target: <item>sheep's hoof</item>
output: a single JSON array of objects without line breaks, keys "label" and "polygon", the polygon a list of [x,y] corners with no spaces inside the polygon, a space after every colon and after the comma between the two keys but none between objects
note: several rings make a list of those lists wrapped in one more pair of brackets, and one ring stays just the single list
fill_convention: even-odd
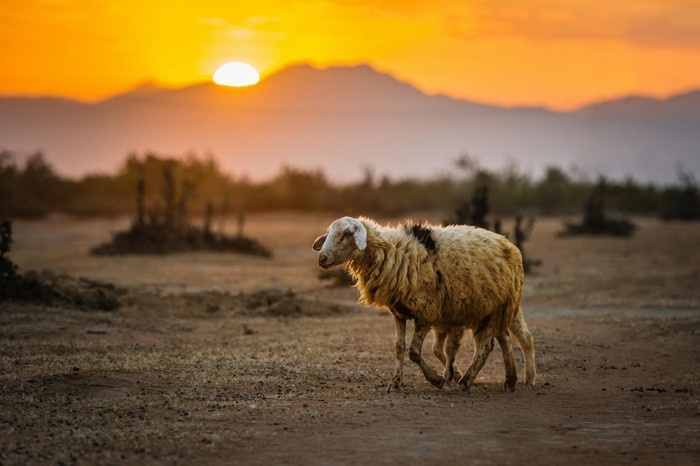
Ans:
[{"label": "sheep's hoof", "polygon": [[467,382],[462,382],[460,381],[459,385],[459,389],[462,391],[469,393],[470,392],[471,384],[470,384]]},{"label": "sheep's hoof", "polygon": [[439,389],[441,389],[444,387],[446,380],[443,376],[439,378],[433,379],[429,379],[430,383],[435,387]]},{"label": "sheep's hoof", "polygon": [[447,385],[454,381],[460,380],[455,378],[456,374],[453,372],[444,371],[446,372],[443,374],[444,384],[445,385]]},{"label": "sheep's hoof", "polygon": [[507,379],[504,383],[504,390],[507,391],[514,392],[516,387],[517,378],[513,378],[511,379]]},{"label": "sheep's hoof", "polygon": [[400,380],[394,380],[387,386],[386,393],[399,393],[401,389],[402,384]]},{"label": "sheep's hoof", "polygon": [[428,377],[426,373],[426,377],[433,387],[442,389],[441,388],[445,386],[445,378],[438,375],[437,375],[433,377]]}]

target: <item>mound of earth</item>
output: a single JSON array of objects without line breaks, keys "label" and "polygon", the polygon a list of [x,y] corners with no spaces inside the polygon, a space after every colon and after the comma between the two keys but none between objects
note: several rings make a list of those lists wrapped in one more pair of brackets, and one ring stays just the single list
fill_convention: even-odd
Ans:
[{"label": "mound of earth", "polygon": [[598,236],[602,235],[626,237],[631,236],[636,229],[636,225],[631,221],[624,219],[618,219],[606,218],[603,222],[591,224],[585,221],[581,223],[568,222],[564,224],[565,230],[559,233],[559,236],[566,236],[589,235]]},{"label": "mound of earth", "polygon": [[271,257],[273,252],[256,240],[242,235],[230,236],[208,233],[198,228],[189,226],[177,228],[164,223],[154,223],[152,224],[134,224],[130,229],[116,233],[110,241],[92,248],[90,252],[95,255],[155,254],[165,254],[178,252],[208,250],[213,251],[227,251],[253,255],[263,257]]},{"label": "mound of earth", "polygon": [[35,272],[31,271],[23,274],[17,274],[11,282],[1,284],[4,289],[2,295],[9,300],[39,303],[47,305],[65,305],[77,307],[81,309],[112,310],[120,307],[120,297],[125,291],[118,288],[111,284],[80,277],[76,278],[63,274],[58,274],[48,271]]},{"label": "mound of earth", "polygon": [[163,309],[169,314],[188,316],[225,313],[249,316],[317,316],[341,314],[352,310],[353,306],[303,297],[292,291],[271,288],[249,292],[241,292],[234,294],[218,291],[206,291],[171,294],[163,294],[148,292],[134,292],[130,294],[126,304],[145,311],[151,309]]},{"label": "mound of earth", "polygon": [[111,284],[81,277],[77,278],[48,271],[35,272],[31,271],[20,276],[13,285],[9,300],[38,303],[50,306],[65,306],[88,310],[115,310],[122,306],[129,306],[144,310],[155,309],[166,309],[169,314],[184,315],[203,315],[224,312],[249,316],[311,316],[332,315],[350,311],[352,306],[303,297],[292,291],[273,288],[235,294],[218,291],[205,291],[170,294],[163,294],[132,289],[119,288]]}]

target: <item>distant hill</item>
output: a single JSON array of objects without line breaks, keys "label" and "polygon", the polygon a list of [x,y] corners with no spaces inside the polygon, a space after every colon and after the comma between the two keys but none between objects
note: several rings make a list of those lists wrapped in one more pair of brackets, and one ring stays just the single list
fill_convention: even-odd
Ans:
[{"label": "distant hill", "polygon": [[283,70],[250,88],[230,88],[204,83],[178,89],[162,89],[150,83],[95,104],[52,98],[0,98],[0,148],[21,152],[43,150],[60,173],[72,175],[113,170],[129,152],[151,150],[162,154],[183,155],[187,152],[212,153],[221,161],[223,167],[237,175],[247,174],[256,179],[273,175],[285,164],[297,167],[322,168],[334,180],[358,179],[365,167],[372,167],[376,173],[399,177],[426,177],[453,171],[453,159],[467,151],[489,168],[502,168],[507,160],[516,160],[522,168],[538,175],[549,164],[566,168],[574,164],[592,176],[600,174],[618,178],[631,175],[640,180],[664,183],[675,182],[678,163],[700,175],[700,90],[662,100],[634,97],[602,102],[571,112],[555,112],[539,108],[507,108],[485,105],[438,95],[426,95],[410,85],[367,66],[318,68],[300,64]]}]

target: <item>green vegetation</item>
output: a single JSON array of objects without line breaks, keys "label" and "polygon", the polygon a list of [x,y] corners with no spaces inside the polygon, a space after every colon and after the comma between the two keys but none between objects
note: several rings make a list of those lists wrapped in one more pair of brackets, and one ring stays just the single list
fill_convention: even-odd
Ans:
[{"label": "green vegetation", "polygon": [[[573,171],[568,172],[556,166],[548,167],[543,178],[538,180],[523,172],[513,163],[498,171],[483,170],[474,159],[464,156],[457,160],[458,174],[425,180],[410,179],[396,180],[386,176],[378,177],[368,168],[362,180],[353,184],[337,185],[330,182],[321,170],[305,170],[286,166],[271,180],[255,183],[246,178],[235,178],[223,172],[214,158],[190,155],[177,159],[151,154],[129,155],[115,174],[89,175],[76,180],[58,176],[41,152],[21,159],[15,153],[0,151],[0,216],[10,218],[34,218],[57,212],[79,216],[134,215],[139,180],[144,180],[149,189],[143,194],[150,210],[141,214],[148,216],[164,215],[168,207],[162,204],[166,187],[162,174],[165,166],[171,166],[174,176],[180,183],[170,197],[176,199],[187,198],[188,214],[204,216],[208,202],[213,205],[214,216],[274,210],[335,211],[350,214],[400,215],[414,210],[453,212],[471,196],[477,186],[489,185],[489,209],[494,215],[503,216],[526,212],[530,215],[574,215],[582,212],[597,182]],[[665,218],[698,219],[700,215],[697,187],[691,174],[680,171],[679,186],[667,187],[641,184],[630,178],[621,182],[608,180],[606,184],[606,210],[615,213],[661,216]]]}]

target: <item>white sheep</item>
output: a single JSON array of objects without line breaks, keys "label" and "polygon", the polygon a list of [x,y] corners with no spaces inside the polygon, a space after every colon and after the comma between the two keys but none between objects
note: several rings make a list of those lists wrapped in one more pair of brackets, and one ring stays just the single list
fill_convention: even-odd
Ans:
[{"label": "white sheep", "polygon": [[[318,264],[322,269],[329,269],[347,262],[350,273],[356,278],[361,302],[381,308],[386,307],[394,318],[396,333],[396,359],[394,376],[386,391],[398,391],[402,385],[406,319],[414,319],[415,329],[409,353],[410,359],[419,365],[426,378],[438,388],[457,376],[460,388],[468,391],[493,348],[495,338],[501,346],[506,370],[505,390],[514,390],[517,376],[509,335],[516,338],[525,356],[525,384],[533,385],[536,377],[534,340],[526,325],[520,305],[523,279],[522,257],[518,249],[504,237],[484,229],[468,226],[438,226],[409,222],[394,228],[381,226],[367,218],[343,217],[333,222],[325,234],[316,239],[312,248],[319,252]],[[453,364],[462,337],[466,328],[473,332],[474,352],[470,365],[462,377]],[[421,355],[424,338],[431,329],[435,332],[434,352],[446,367],[441,377],[424,360]]]}]

